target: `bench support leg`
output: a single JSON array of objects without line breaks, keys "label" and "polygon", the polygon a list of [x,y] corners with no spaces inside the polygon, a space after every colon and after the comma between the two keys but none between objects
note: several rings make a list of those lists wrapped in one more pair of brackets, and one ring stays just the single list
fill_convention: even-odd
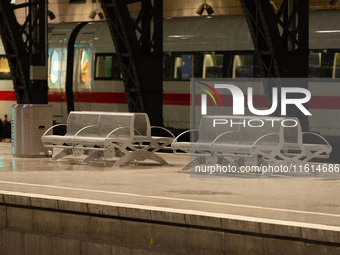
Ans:
[{"label": "bench support leg", "polygon": [[215,155],[209,156],[205,155],[203,156],[199,156],[192,160],[181,169],[180,172],[184,172],[190,170],[192,166],[198,166],[203,164],[210,165],[218,165],[216,164],[227,166],[225,165],[229,165],[231,162],[224,157],[223,156]]},{"label": "bench support leg", "polygon": [[152,152],[151,152],[144,150],[137,150],[135,151],[129,152],[124,156],[117,161],[113,166],[116,167],[120,165],[124,164],[133,160],[142,161],[149,159],[157,162],[161,164],[162,165],[168,165],[168,163],[163,159],[159,156]]},{"label": "bench support leg", "polygon": [[99,153],[97,152],[93,152],[80,163],[83,165],[88,164],[88,162],[89,162],[100,157]]},{"label": "bench support leg", "polygon": [[194,159],[184,166],[180,171],[181,172],[186,172],[186,171],[190,170],[192,164],[199,165],[200,165],[200,161],[199,158],[196,158]]},{"label": "bench support leg", "polygon": [[50,162],[54,162],[63,157],[68,156],[66,155],[71,155],[72,153],[72,151],[68,149],[65,149],[63,150],[54,156],[50,161]]}]

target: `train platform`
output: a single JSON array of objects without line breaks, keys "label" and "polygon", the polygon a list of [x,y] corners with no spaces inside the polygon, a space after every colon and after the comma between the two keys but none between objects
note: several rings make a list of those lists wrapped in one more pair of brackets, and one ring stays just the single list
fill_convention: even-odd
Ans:
[{"label": "train platform", "polygon": [[105,162],[99,161],[92,162],[87,165],[80,165],[81,158],[67,157],[53,163],[49,162],[50,158],[25,158],[13,157],[10,143],[0,143],[0,193],[3,197],[10,196],[29,197],[77,202],[118,206],[119,207],[136,208],[140,210],[168,212],[177,215],[186,214],[235,220],[245,222],[250,221],[279,226],[285,226],[334,231],[334,235],[325,243],[339,251],[340,231],[340,178],[329,178],[309,176],[305,178],[285,178],[285,176],[276,176],[276,178],[209,178],[205,175],[194,176],[187,173],[179,172],[183,166],[189,162],[190,158],[184,155],[166,153],[160,154],[170,165],[162,166],[153,162],[141,162],[137,165],[126,165],[114,168],[112,166],[115,160]]},{"label": "train platform", "polygon": [[179,172],[185,164],[189,162],[190,158],[181,154],[161,154],[170,165],[162,166],[154,162],[140,162],[137,166],[132,164],[114,168],[112,166],[115,161],[103,163],[99,161],[84,165],[80,165],[81,157],[67,157],[55,163],[50,163],[50,158],[25,158],[13,157],[10,143],[0,143],[0,190],[49,195],[114,202],[188,210],[194,210],[210,213],[222,213],[268,219],[293,221],[306,223],[321,224],[340,227],[340,195],[340,178],[315,178],[312,174],[304,178],[287,178],[283,175],[276,178],[267,178],[263,179],[253,178],[217,178],[206,178],[212,176],[200,175],[193,176],[188,173]]}]

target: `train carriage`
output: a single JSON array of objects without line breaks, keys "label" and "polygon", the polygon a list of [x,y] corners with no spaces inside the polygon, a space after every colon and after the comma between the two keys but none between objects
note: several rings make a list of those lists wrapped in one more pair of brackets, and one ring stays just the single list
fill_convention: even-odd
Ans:
[{"label": "train carriage", "polygon": [[[173,18],[164,20],[163,49],[163,115],[165,127],[177,129],[186,129],[190,127],[190,78],[253,78],[254,66],[254,49],[249,31],[244,16],[215,16],[210,19],[203,17]],[[66,122],[67,114],[69,109],[79,110],[108,111],[128,111],[124,88],[119,70],[119,66],[110,34],[106,22],[86,22],[82,23],[68,23],[54,24],[49,30],[48,69],[49,103],[53,104],[55,122]],[[340,25],[338,21],[340,17],[340,12],[333,10],[310,12],[310,38],[309,45],[310,51],[309,76],[316,78],[340,78]],[[311,130],[326,136],[340,136],[340,125],[337,120],[340,113],[339,99],[340,95],[339,84],[330,81],[330,83],[314,84],[308,87],[312,94],[310,109],[314,117],[310,121]],[[1,85],[0,108],[0,117],[6,114],[10,117],[10,107],[15,101],[15,95],[4,55],[3,48],[0,48],[0,80]],[[255,95],[263,96],[263,90],[257,89]]]}]

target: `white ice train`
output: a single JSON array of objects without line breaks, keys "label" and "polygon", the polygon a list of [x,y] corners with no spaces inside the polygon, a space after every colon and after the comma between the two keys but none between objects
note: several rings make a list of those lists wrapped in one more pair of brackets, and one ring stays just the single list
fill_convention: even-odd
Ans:
[{"label": "white ice train", "polygon": [[[190,125],[190,77],[209,78],[232,78],[253,77],[254,49],[248,28],[244,16],[215,16],[210,19],[201,17],[179,18],[168,19],[164,20],[163,94],[163,118],[165,127],[179,129],[188,129]],[[60,123],[66,122],[68,110],[68,105],[74,104],[74,110],[113,111],[128,111],[123,83],[120,76],[118,63],[110,34],[106,22],[90,22],[88,23],[64,23],[52,25],[49,29],[48,69],[49,103],[53,104],[54,120]],[[340,78],[340,12],[336,10],[310,12],[310,35],[309,39],[310,55],[309,71],[311,77],[332,78]],[[309,106],[314,118],[310,120],[311,130],[326,136],[340,136],[340,84],[334,83],[324,83],[308,87],[313,96]],[[0,48],[0,118],[6,114],[10,120],[10,106],[15,103],[15,96],[3,48]],[[182,65],[183,59],[190,62],[190,69],[184,69]],[[263,95],[263,91],[259,89],[256,93]]]}]

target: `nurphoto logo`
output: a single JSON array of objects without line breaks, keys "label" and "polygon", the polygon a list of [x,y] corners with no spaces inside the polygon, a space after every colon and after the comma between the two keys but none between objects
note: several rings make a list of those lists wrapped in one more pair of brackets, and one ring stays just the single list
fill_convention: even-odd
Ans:
[{"label": "nurphoto logo", "polygon": [[[216,95],[220,102],[221,107],[222,105],[222,101],[216,89],[227,89],[231,92],[233,100],[233,115],[245,115],[244,99],[244,95],[241,89],[235,85],[229,84],[215,84],[214,87],[204,83],[198,82],[206,87],[206,88],[196,87],[206,92],[206,94],[201,94],[201,114],[207,116],[207,93],[213,100],[217,107],[217,104],[215,99],[211,92],[206,89],[209,88]],[[311,98],[311,92],[307,89],[296,87],[282,87],[280,92],[281,96],[281,115],[286,117],[287,113],[286,108],[288,104],[292,104],[296,106],[304,115],[309,116],[313,115],[302,105],[308,102]],[[270,115],[275,112],[278,106],[278,88],[273,86],[272,91],[272,105],[270,109],[261,110],[255,109],[253,102],[253,87],[247,87],[247,100],[249,111],[255,115],[262,116]],[[305,96],[302,98],[288,98],[288,93],[299,93]]]}]

